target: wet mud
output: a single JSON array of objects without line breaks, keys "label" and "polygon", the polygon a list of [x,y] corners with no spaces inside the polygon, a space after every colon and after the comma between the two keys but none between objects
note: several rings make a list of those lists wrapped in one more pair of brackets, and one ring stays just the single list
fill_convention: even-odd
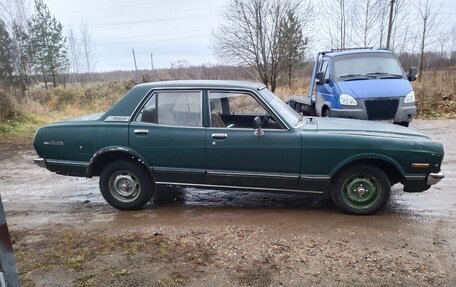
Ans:
[{"label": "wet mud", "polygon": [[[149,205],[142,211],[124,212],[113,209],[103,199],[98,188],[98,179],[75,178],[56,175],[33,164],[34,152],[29,143],[0,143],[0,191],[6,211],[9,228],[13,235],[13,246],[17,254],[18,266],[24,286],[180,286],[275,286],[330,285],[341,286],[357,284],[372,286],[383,285],[456,286],[456,143],[456,120],[428,121],[416,120],[413,127],[444,144],[446,153],[442,168],[447,178],[424,193],[404,193],[400,184],[394,186],[391,199],[384,210],[372,216],[353,216],[340,213],[331,203],[317,196],[257,192],[197,189],[193,188],[162,188],[159,203]],[[58,248],[69,245],[81,252],[67,259]],[[99,240],[99,236],[105,236],[125,249],[114,248],[103,240]],[[166,251],[145,246],[142,242],[166,246]],[[157,234],[162,239],[155,241]]]}]

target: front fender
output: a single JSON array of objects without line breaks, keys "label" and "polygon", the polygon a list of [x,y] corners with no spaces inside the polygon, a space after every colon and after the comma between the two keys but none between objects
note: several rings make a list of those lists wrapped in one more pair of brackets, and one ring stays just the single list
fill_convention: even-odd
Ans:
[{"label": "front fender", "polygon": [[393,166],[398,170],[402,177],[404,176],[405,172],[399,163],[398,163],[393,159],[387,156],[381,154],[371,153],[365,153],[361,154],[358,154],[353,156],[346,159],[340,163],[331,171],[330,176],[331,178],[338,172],[343,168],[348,165],[357,161],[364,160],[380,160],[385,162]]}]

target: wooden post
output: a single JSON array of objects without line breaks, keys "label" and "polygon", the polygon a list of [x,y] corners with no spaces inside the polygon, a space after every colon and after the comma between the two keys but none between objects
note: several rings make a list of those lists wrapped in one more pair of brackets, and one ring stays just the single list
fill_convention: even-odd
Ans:
[{"label": "wooden post", "polygon": [[7,224],[1,197],[0,194],[0,286],[6,285],[8,287],[19,287],[20,283],[14,254]]}]

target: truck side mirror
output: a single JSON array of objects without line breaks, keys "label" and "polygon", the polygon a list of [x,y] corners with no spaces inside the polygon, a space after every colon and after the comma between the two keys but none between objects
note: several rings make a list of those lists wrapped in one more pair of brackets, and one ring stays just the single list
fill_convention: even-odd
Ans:
[{"label": "truck side mirror", "polygon": [[259,137],[264,135],[264,133],[261,128],[262,122],[261,118],[258,116],[257,115],[254,119],[253,123],[254,135]]},{"label": "truck side mirror", "polygon": [[317,80],[316,83],[318,85],[322,85],[326,82],[325,77],[325,72],[317,72],[315,78]]},{"label": "truck side mirror", "polygon": [[409,73],[407,76],[408,80],[411,81],[415,81],[417,78],[417,68],[415,67],[411,67],[410,66]]}]

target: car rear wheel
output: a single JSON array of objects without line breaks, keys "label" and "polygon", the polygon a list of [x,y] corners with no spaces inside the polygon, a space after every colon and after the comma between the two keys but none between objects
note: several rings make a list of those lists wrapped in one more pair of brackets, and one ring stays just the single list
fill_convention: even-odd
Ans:
[{"label": "car rear wheel", "polygon": [[150,177],[146,172],[146,171],[136,164],[128,161],[115,161],[106,166],[101,173],[99,183],[100,189],[103,196],[108,203],[114,207],[121,210],[138,210],[143,208],[151,199],[154,193],[154,191]]},{"label": "car rear wheel", "polygon": [[388,177],[383,171],[373,166],[367,165],[357,165],[343,170],[337,177],[334,182],[331,189],[331,196],[336,206],[343,211],[350,214],[365,215],[372,214],[380,210],[387,202],[390,196],[391,185]]}]

